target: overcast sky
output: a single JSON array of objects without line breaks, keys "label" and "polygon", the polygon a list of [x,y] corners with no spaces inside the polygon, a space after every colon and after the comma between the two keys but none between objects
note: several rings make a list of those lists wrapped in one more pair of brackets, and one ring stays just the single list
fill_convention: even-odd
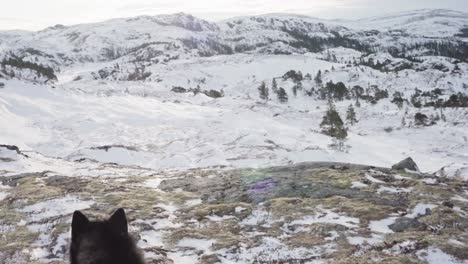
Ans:
[{"label": "overcast sky", "polygon": [[468,12],[468,0],[14,0],[6,1],[0,5],[0,30],[15,29],[39,30],[51,25],[60,24],[69,25],[83,23],[95,22],[118,17],[127,17],[146,14],[147,15],[165,14],[181,12],[189,13],[208,20],[218,20],[235,16],[260,14],[276,12],[282,12],[304,14],[322,18],[360,18],[414,9],[437,8],[451,9]]}]

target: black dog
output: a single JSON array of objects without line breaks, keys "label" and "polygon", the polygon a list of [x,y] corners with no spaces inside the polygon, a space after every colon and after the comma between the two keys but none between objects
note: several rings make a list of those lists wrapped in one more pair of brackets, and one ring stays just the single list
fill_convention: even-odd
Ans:
[{"label": "black dog", "polygon": [[73,215],[71,241],[70,256],[71,264],[144,264],[143,259],[132,238],[129,236],[126,216],[123,209],[117,209],[108,220],[102,221],[89,221],[88,218],[79,211],[75,211]]}]

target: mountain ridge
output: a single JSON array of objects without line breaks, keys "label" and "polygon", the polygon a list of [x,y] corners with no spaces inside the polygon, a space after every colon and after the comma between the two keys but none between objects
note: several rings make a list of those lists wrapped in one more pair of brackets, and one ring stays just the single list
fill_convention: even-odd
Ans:
[{"label": "mountain ridge", "polygon": [[37,30],[26,30],[20,29],[0,30],[0,33],[11,32],[37,32],[58,26],[67,28],[77,26],[98,24],[118,20],[139,18],[140,17],[148,17],[153,18],[158,17],[182,15],[187,16],[191,16],[200,20],[210,23],[218,24],[227,21],[237,19],[253,17],[272,16],[285,16],[312,19],[325,22],[350,22],[365,21],[373,19],[380,19],[396,17],[407,16],[421,13],[432,13],[441,14],[449,12],[452,13],[458,13],[460,18],[466,18],[468,12],[460,11],[449,9],[414,9],[410,10],[389,13],[376,16],[371,16],[359,18],[347,19],[334,18],[332,19],[322,18],[315,16],[305,14],[301,14],[284,12],[276,12],[253,15],[244,15],[229,17],[217,20],[212,20],[200,18],[189,13],[181,12],[153,15],[147,14],[125,17],[118,17],[100,20],[95,22],[71,24],[69,25],[57,24],[45,27],[45,28]]}]

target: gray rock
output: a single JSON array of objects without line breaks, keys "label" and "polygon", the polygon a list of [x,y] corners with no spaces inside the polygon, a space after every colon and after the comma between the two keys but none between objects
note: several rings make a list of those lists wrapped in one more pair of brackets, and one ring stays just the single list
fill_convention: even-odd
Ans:
[{"label": "gray rock", "polygon": [[407,169],[413,171],[419,171],[419,169],[417,165],[411,157],[409,157],[392,166],[392,169],[395,170],[402,170]]},{"label": "gray rock", "polygon": [[394,224],[389,225],[389,227],[392,231],[397,232],[403,232],[410,229],[415,230],[424,230],[426,227],[426,225],[418,221],[418,219],[414,218],[408,218],[404,217],[402,218],[398,218],[395,222]]}]

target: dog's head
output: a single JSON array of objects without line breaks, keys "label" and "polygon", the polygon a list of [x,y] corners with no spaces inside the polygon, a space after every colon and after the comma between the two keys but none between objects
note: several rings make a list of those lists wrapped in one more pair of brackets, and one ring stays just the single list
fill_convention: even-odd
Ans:
[{"label": "dog's head", "polygon": [[143,262],[135,245],[128,233],[127,219],[123,209],[119,209],[111,215],[109,219],[102,221],[91,221],[83,214],[79,211],[74,211],[72,222],[71,239],[70,256],[72,264],[116,264],[121,263],[134,264],[139,264]]}]

